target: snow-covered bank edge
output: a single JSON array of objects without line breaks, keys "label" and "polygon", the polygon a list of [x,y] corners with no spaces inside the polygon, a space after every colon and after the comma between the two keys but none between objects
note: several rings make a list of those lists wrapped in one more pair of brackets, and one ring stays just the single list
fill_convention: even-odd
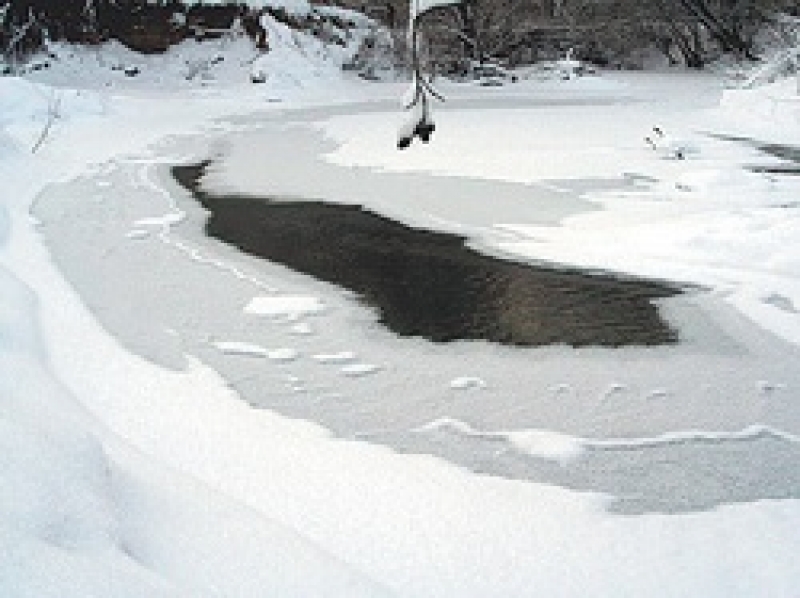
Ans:
[{"label": "snow-covered bank edge", "polygon": [[[167,403],[177,387],[235,402],[221,379],[198,364],[186,372],[167,373],[124,352],[97,324],[50,261],[29,214],[29,207],[47,183],[68,180],[124,154],[150,155],[148,148],[166,135],[215,128],[214,118],[242,110],[241,102],[200,102],[199,110],[186,111],[180,100],[161,100],[159,110],[142,110],[137,101],[98,96],[94,93],[51,90],[16,79],[4,79],[4,97],[19,100],[6,107],[0,176],[5,181],[0,212],[0,309],[3,449],[10,461],[1,471],[5,498],[0,504],[0,593],[22,597],[107,595],[120,596],[254,596],[258,595],[315,596],[387,595],[385,590],[286,526],[280,525],[146,451],[106,410],[112,397],[128,406],[123,418],[148,417],[137,396]],[[30,141],[40,134],[50,99],[58,94],[60,114],[48,138],[36,154],[30,154]],[[91,387],[99,376],[110,388]],[[252,98],[250,110],[259,108],[259,98]]]}]

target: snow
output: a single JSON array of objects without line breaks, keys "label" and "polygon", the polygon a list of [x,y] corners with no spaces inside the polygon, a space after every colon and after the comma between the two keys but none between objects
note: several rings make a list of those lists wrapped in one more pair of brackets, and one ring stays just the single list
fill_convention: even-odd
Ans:
[{"label": "snow", "polygon": [[300,354],[297,350],[290,348],[279,348],[267,352],[267,358],[274,361],[279,361],[284,362],[293,361],[299,358]]},{"label": "snow", "polygon": [[311,356],[320,363],[340,363],[352,361],[356,359],[356,354],[351,351],[344,351],[336,353],[324,353]]},{"label": "snow", "polygon": [[450,381],[450,387],[455,390],[475,390],[485,388],[486,382],[481,378],[473,376],[464,376],[455,378]]},{"label": "snow", "polygon": [[461,435],[505,441],[513,449],[522,453],[562,464],[566,464],[579,457],[582,451],[583,440],[549,431],[528,429],[523,431],[502,432],[498,431],[489,432],[477,430],[465,422],[451,419],[440,419],[420,427],[418,431],[422,433],[443,430],[449,430]]},{"label": "snow", "polygon": [[413,0],[409,3],[410,9],[410,17],[411,21],[431,10],[436,8],[448,6],[459,3],[462,0]]},{"label": "snow", "polygon": [[[183,368],[168,369],[133,354],[105,330],[56,266],[30,211],[47,188],[112,175],[127,160],[169,165],[197,158],[176,135],[231,135],[249,112],[263,117],[274,97],[291,106],[327,104],[370,94],[396,98],[394,86],[378,92],[333,78],[334,56],[319,64],[308,53],[283,72],[273,63],[266,86],[248,86],[245,66],[225,60],[212,87],[170,76],[185,65],[180,54],[162,59],[171,69],[149,66],[135,82],[119,78],[100,64],[120,51],[110,48],[72,57],[80,75],[71,90],[65,62],[34,81],[0,77],[0,420],[0,594],[11,596],[529,596],[532,588],[547,596],[793,596],[800,580],[797,497],[723,505],[708,511],[621,516],[606,511],[607,496],[560,486],[475,473],[430,455],[395,452],[372,443],[337,438],[321,426],[248,405],[235,390],[239,381],[225,379],[197,356],[187,354]],[[398,157],[386,113],[343,114],[314,124],[336,142],[324,159],[349,167],[459,175],[564,189],[588,177],[630,177],[632,188],[587,192],[595,207],[546,226],[488,206],[472,224],[432,207],[412,217],[434,227],[448,222],[490,247],[522,256],[710,285],[742,314],[794,344],[800,344],[796,178],[768,176],[741,167],[767,161],[754,150],[701,134],[706,128],[775,142],[800,139],[792,110],[793,98],[777,87],[738,91],[690,112],[680,101],[708,83],[658,74],[648,84],[675,94],[663,102],[625,104],[626,120],[575,99],[635,95],[642,77],[614,85],[577,80],[532,88],[521,101],[510,87],[495,108],[476,113],[467,104],[498,100],[479,91],[441,111],[439,137]],[[348,378],[332,391],[374,384],[408,366],[393,391],[421,398],[426,391],[408,365],[419,344],[395,344],[399,359],[390,366],[361,346],[324,344],[319,338],[333,326],[335,294],[294,278],[280,279],[283,294],[270,294],[243,275],[254,290],[243,310],[250,324],[204,344],[232,362],[251,356],[277,361],[283,379],[303,389],[314,368]],[[649,437],[599,438],[534,427],[505,429],[429,417],[426,429],[496,442],[500,448],[567,469],[594,447],[636,448],[687,440],[746,442],[763,436],[794,447],[799,435],[765,423],[717,430],[683,428]],[[194,267],[243,273],[222,257],[198,259],[209,247],[180,246],[170,231],[188,220],[175,210],[125,220],[133,252],[159,242]],[[458,370],[440,372],[443,404],[483,400],[503,375],[493,371],[488,386],[464,358],[470,349],[456,346]],[[661,160],[644,145],[643,136],[655,125],[702,142],[691,160]],[[759,400],[785,404],[786,426],[794,424],[796,386],[762,375],[751,385]],[[135,192],[169,195],[153,180],[98,186],[107,202]],[[297,349],[266,323],[275,344],[250,341],[250,329],[264,324],[260,317],[290,323]],[[561,369],[550,388],[562,403],[581,385],[580,372]],[[606,407],[640,389],[605,372]],[[56,126],[36,155],[30,152],[56,97],[61,98]],[[662,382],[650,381],[651,404],[679,400]],[[776,120],[762,119],[749,107],[766,105]],[[303,54],[278,35],[280,53]],[[396,215],[410,218],[407,205],[397,204]],[[181,95],[158,85],[163,75]],[[552,361],[555,353],[540,352],[535,360]],[[298,319],[316,316],[314,330]],[[154,314],[131,313],[143,322]],[[328,401],[346,400],[330,391]]]},{"label": "snow", "polygon": [[[250,8],[255,9],[270,8],[283,10],[292,15],[304,16],[310,12],[311,8],[310,4],[306,1],[302,0],[246,0],[241,3]],[[195,4],[216,5],[228,5],[227,0],[184,0],[184,4],[191,5]]]},{"label": "snow", "polygon": [[348,55],[346,50],[335,45],[326,45],[314,38],[301,44],[297,40],[298,34],[289,27],[268,15],[263,15],[261,19],[261,24],[267,32],[271,50],[256,57],[252,62],[251,73],[264,79],[272,90],[294,89],[312,85],[329,85],[331,80],[336,78],[342,64]]},{"label": "snow", "polygon": [[358,11],[345,8],[339,6],[318,4],[313,7],[313,11],[318,14],[342,19],[369,27],[378,25],[375,21],[363,13]]},{"label": "snow", "polygon": [[305,0],[247,0],[246,5],[253,9],[269,8],[282,10],[293,16],[307,16],[311,11],[311,4]]},{"label": "snow", "polygon": [[341,368],[341,373],[350,377],[361,377],[373,374],[380,370],[380,366],[375,364],[363,363],[349,364]]},{"label": "snow", "polygon": [[296,320],[308,315],[321,313],[325,310],[325,306],[318,298],[309,296],[261,296],[253,298],[245,308],[245,313],[262,316],[283,317],[289,320]]},{"label": "snow", "polygon": [[305,322],[299,322],[291,327],[291,333],[298,335],[313,335],[314,331],[313,327],[309,324]]},{"label": "snow", "polygon": [[[291,596],[326,595],[353,596],[381,596],[384,592],[292,531],[253,513],[209,488],[154,462],[113,434],[93,416],[54,375],[39,328],[38,300],[30,288],[4,268],[0,269],[1,308],[0,385],[3,401],[0,422],[0,445],[5,456],[0,475],[4,490],[0,504],[0,588],[2,595],[25,597],[106,595],[121,596],[256,596],[265,592]],[[81,341],[96,341],[91,332],[82,336]],[[56,283],[51,291],[62,291]]]},{"label": "snow", "polygon": [[256,357],[266,357],[269,353],[269,351],[263,347],[254,343],[250,343],[239,341],[218,341],[213,343],[215,347],[225,354],[232,355],[236,355]]},{"label": "snow", "polygon": [[[733,115],[744,118],[744,122],[752,126],[753,121],[767,123],[772,137],[777,135],[780,139],[790,139],[800,121],[800,93],[796,82],[791,79],[781,79],[770,84],[752,89],[734,89],[726,90],[721,101],[721,106]],[[781,134],[780,130],[783,126],[787,127]]]}]

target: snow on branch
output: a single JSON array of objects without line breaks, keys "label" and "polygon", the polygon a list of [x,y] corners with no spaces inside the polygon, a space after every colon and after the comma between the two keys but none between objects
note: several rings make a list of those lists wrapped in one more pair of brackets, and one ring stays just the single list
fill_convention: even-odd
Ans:
[{"label": "snow on branch", "polygon": [[410,22],[412,27],[417,19],[429,11],[435,8],[457,4],[463,0],[410,0]]},{"label": "snow on branch", "polygon": [[430,105],[433,98],[444,102],[444,97],[434,89],[430,81],[425,79],[421,71],[421,63],[419,57],[420,40],[419,35],[419,24],[422,17],[434,8],[457,4],[463,0],[410,0],[410,16],[408,30],[408,36],[412,68],[412,81],[409,88],[404,96],[403,103],[405,108],[410,111],[407,119],[398,131],[397,149],[407,149],[417,136],[423,143],[428,143],[435,128],[432,118]]}]

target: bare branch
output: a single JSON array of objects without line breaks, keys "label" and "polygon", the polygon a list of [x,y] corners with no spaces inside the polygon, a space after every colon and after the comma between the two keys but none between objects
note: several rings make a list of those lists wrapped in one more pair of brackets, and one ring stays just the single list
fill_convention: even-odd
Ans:
[{"label": "bare branch", "polygon": [[53,91],[48,100],[48,104],[46,116],[46,121],[40,134],[32,148],[31,152],[35,153],[39,150],[46,140],[53,126],[58,119],[61,118],[61,107],[62,97],[60,93]]}]

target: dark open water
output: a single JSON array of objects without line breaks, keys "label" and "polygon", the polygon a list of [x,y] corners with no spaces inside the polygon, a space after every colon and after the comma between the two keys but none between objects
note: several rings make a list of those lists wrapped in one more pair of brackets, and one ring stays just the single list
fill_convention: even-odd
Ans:
[{"label": "dark open water", "polygon": [[529,265],[487,256],[468,248],[463,237],[409,227],[358,207],[314,202],[282,202],[264,198],[233,195],[215,196],[200,190],[199,182],[207,163],[173,167],[173,175],[211,214],[206,224],[207,234],[244,251],[355,292],[361,301],[377,310],[379,321],[400,336],[422,337],[436,342],[475,339],[520,346],[559,344],[586,346],[658,345],[678,342],[678,334],[661,317],[653,301],[679,294],[679,288],[656,282],[626,279],[599,274]]}]

